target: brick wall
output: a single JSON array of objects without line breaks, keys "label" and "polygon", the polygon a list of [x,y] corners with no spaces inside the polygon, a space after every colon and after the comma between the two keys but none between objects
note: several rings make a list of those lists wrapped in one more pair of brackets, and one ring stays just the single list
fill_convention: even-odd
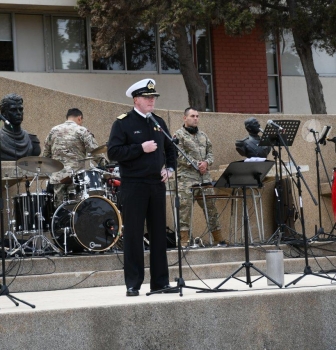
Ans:
[{"label": "brick wall", "polygon": [[269,113],[268,104],[268,84],[267,73],[266,52],[265,43],[260,38],[260,32],[256,29],[249,35],[245,35],[241,37],[230,37],[225,34],[224,26],[222,25],[212,29],[212,50],[213,68],[214,88],[215,108],[217,112],[250,113]]}]

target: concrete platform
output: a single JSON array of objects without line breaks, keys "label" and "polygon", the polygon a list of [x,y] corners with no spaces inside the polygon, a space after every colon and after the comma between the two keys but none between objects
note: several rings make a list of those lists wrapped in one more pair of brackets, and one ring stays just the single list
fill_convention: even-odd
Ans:
[{"label": "concrete platform", "polygon": [[[252,288],[246,285],[246,278],[241,281],[232,278],[221,287],[232,291],[201,293],[192,288],[182,288],[182,297],[178,294],[157,294],[146,296],[149,291],[149,284],[143,285],[139,297],[125,297],[125,286],[115,286],[39,292],[16,293],[12,295],[37,306],[33,309],[21,302],[17,308],[5,295],[0,297],[0,340],[2,350],[31,349],[37,350],[112,349],[241,349],[306,349],[336,349],[336,341],[334,327],[336,320],[336,281],[311,275],[307,275],[295,285],[280,289],[276,286],[269,286],[265,277],[252,283]],[[224,279],[209,279],[204,281],[186,281],[187,287],[204,288],[216,288]],[[291,283],[298,275],[285,275],[285,283]]]},{"label": "concrete platform", "polygon": [[[149,274],[148,269],[139,297],[126,297],[123,276],[123,253],[90,254],[64,257],[55,256],[15,258],[6,259],[7,284],[12,295],[37,307],[32,308],[20,301],[18,307],[6,296],[0,296],[0,350],[46,350],[83,350],[128,349],[133,350],[228,349],[232,350],[249,349],[271,350],[294,349],[336,349],[336,338],[333,333],[336,322],[336,272],[328,276],[302,275],[306,266],[301,243],[294,243],[280,246],[284,253],[285,285],[295,280],[296,276],[305,276],[296,284],[281,288],[268,284],[266,277],[254,276],[257,272],[251,267],[251,288],[246,284],[245,267],[233,278],[228,279],[245,261],[244,247],[206,248],[184,250],[182,262],[182,276],[187,286],[181,290],[182,294],[157,294],[146,296],[149,291]],[[336,265],[335,242],[309,242],[309,265],[314,272],[325,270],[333,271]],[[274,245],[249,246],[250,262],[266,274],[266,251],[280,248]],[[177,259],[177,250],[169,250],[168,255],[171,285],[178,286],[174,280],[179,274]],[[145,252],[145,263],[148,267],[149,252]],[[224,291],[213,291],[216,286]]]}]

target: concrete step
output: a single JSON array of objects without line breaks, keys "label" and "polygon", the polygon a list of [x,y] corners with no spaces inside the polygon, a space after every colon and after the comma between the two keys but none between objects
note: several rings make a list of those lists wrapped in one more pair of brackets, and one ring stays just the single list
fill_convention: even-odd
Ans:
[{"label": "concrete step", "polygon": [[[6,271],[10,271],[12,275],[18,273],[21,275],[43,274],[92,271],[98,270],[103,271],[118,270],[123,268],[123,252],[115,250],[101,254],[97,253],[93,254],[85,253],[74,255],[63,256],[53,255],[38,256],[32,257],[28,255],[23,258],[8,257],[6,260]],[[230,246],[228,247],[219,247],[188,249],[182,249],[182,265],[195,265],[225,263],[241,262],[245,260],[245,248],[242,246]],[[280,249],[284,252],[284,258],[301,257],[303,250],[302,244],[300,242],[296,245],[292,244],[282,244],[278,247],[274,245],[249,245],[249,260],[265,260],[266,255],[266,251]],[[314,242],[309,244],[309,254],[316,256],[332,255],[331,253],[336,250],[336,242]],[[178,264],[178,249],[171,249],[167,251],[168,263],[171,267]],[[145,259],[145,266],[149,264],[149,250],[144,253]]]},{"label": "concrete step", "polygon": [[[6,258],[6,285],[10,287],[10,292],[44,291],[64,289],[124,285],[123,268],[123,254],[119,252],[100,254],[91,254],[61,257],[57,256],[10,258]],[[217,278],[225,279],[239,269],[246,260],[245,247],[226,247],[224,248],[205,248],[184,250],[182,257],[182,277],[186,280]],[[315,242],[309,245],[309,265],[313,271],[330,270],[336,265],[336,257],[333,252],[336,247],[334,242]],[[302,247],[295,247],[287,245],[281,245],[284,255],[285,273],[303,273],[305,265]],[[273,245],[249,246],[249,259],[255,267],[266,273],[266,250],[279,249]],[[178,251],[174,249],[167,252],[170,272],[170,279],[174,284],[174,278],[179,277],[178,258]],[[145,266],[149,266],[149,252],[145,251]],[[236,276],[245,276],[247,268],[243,267]],[[149,283],[149,269],[146,268],[145,283]],[[250,268],[253,275],[257,272]]]}]

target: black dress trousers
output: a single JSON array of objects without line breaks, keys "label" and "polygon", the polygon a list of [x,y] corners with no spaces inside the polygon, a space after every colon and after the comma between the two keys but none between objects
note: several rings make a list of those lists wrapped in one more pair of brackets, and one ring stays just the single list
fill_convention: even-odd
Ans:
[{"label": "black dress trousers", "polygon": [[123,236],[124,240],[124,267],[125,283],[127,288],[132,287],[139,290],[144,280],[144,225],[146,220],[150,241],[150,289],[160,289],[169,283],[169,278],[168,265],[166,251],[167,246],[166,231],[166,188],[164,183],[160,182],[153,183],[131,182],[122,182],[121,189],[122,216],[124,228]]}]

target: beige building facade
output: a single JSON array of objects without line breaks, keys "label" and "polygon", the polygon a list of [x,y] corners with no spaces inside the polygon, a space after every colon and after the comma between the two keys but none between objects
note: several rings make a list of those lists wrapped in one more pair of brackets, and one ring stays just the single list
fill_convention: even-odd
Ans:
[{"label": "beige building facade", "polygon": [[[188,104],[188,97],[183,78],[175,66],[165,67],[162,51],[162,39],[154,38],[157,45],[157,62],[148,62],[144,67],[130,66],[133,62],[125,52],[125,62],[98,62],[91,59],[91,42],[93,34],[87,21],[78,18],[75,0],[49,1],[8,1],[0,1],[0,76],[55,90],[101,100],[120,103],[129,103],[124,93],[127,87],[137,79],[153,77],[160,86],[163,98],[158,100],[158,108],[167,109],[184,109]],[[310,111],[305,81],[297,54],[291,50],[291,37],[287,36],[285,47],[265,46],[265,66],[267,62],[269,113],[301,114],[309,114]],[[214,96],[218,99],[227,98],[218,91],[218,68],[212,61],[212,30],[200,30],[196,37],[200,44],[192,49],[198,53],[201,47],[207,48],[198,58],[200,66],[208,68],[199,71],[207,87],[207,111],[217,111]],[[328,114],[336,113],[336,101],[334,94],[336,83],[336,58],[320,52],[314,52],[314,61],[322,82]],[[73,46],[71,50],[62,46],[62,40]],[[70,26],[77,28],[75,36],[69,30]],[[238,72],[235,79],[239,80]],[[7,53],[12,54],[11,59]],[[217,79],[216,86],[213,82]]]}]

